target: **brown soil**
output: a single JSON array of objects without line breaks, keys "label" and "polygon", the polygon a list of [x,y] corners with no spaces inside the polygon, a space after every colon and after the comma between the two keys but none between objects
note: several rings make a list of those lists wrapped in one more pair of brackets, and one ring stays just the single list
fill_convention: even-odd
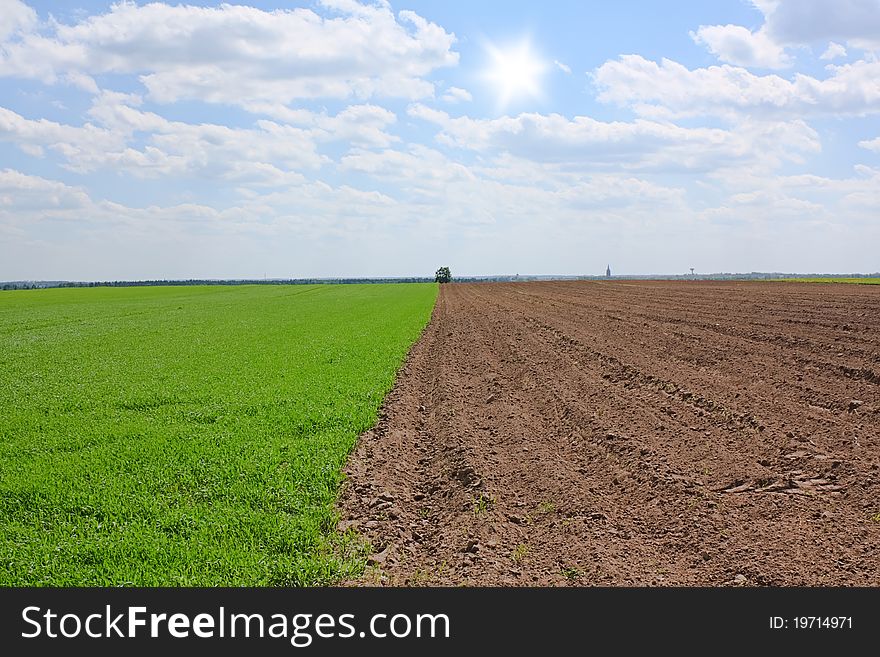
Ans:
[{"label": "brown soil", "polygon": [[403,369],[376,428],[362,436],[348,464],[340,502],[341,528],[354,527],[377,549],[359,585],[880,585],[880,286],[736,282],[607,282],[504,283],[443,285],[432,320]]}]

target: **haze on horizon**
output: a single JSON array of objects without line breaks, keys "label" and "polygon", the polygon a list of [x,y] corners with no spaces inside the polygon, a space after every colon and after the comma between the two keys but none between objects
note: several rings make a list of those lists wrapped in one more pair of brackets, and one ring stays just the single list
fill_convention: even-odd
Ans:
[{"label": "haze on horizon", "polygon": [[704,272],[872,272],[880,270],[880,0],[769,0],[672,3],[658,16],[654,3],[494,3],[328,0],[234,4],[0,0],[0,280],[92,280],[429,276],[441,264],[460,274],[600,275],[610,261],[616,274]]}]

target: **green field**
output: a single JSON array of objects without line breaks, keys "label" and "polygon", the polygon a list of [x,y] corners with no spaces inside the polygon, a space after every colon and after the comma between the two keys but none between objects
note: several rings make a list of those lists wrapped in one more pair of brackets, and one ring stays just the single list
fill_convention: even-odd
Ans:
[{"label": "green field", "polygon": [[329,583],[363,568],[363,547],[355,537],[336,535],[333,506],[341,479],[340,470],[359,433],[370,427],[407,351],[427,323],[437,292],[436,284],[385,285],[233,286],[60,289],[0,292],[0,585],[299,585]]},{"label": "green field", "polygon": [[859,284],[880,284],[880,278],[797,278],[777,279],[784,282],[820,283],[836,283]]}]

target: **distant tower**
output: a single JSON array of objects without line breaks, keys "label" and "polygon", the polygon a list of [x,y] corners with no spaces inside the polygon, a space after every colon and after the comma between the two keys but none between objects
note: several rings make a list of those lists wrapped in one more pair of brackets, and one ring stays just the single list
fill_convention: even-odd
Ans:
[{"label": "distant tower", "polygon": [[692,267],[691,266],[690,270],[692,277],[694,274],[694,268]]},{"label": "distant tower", "polygon": [[606,278],[610,278],[612,274],[611,275],[610,263],[607,267],[606,272]]}]

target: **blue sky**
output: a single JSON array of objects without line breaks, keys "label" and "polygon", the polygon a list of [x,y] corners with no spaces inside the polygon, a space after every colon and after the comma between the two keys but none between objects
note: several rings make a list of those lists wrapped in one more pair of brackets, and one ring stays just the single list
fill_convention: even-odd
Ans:
[{"label": "blue sky", "polygon": [[171,4],[0,0],[0,280],[430,275],[441,264],[460,274],[597,274],[610,262],[616,274],[738,271],[869,272],[880,270],[880,119],[880,0],[733,0],[726,2],[553,2],[278,2]]}]

